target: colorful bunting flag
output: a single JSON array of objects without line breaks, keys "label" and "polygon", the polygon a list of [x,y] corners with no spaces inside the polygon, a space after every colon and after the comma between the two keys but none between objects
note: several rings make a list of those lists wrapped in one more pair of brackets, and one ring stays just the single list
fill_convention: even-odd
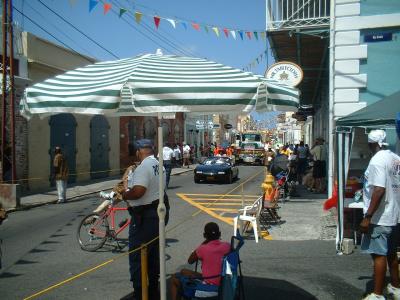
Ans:
[{"label": "colorful bunting flag", "polygon": [[158,29],[160,22],[160,17],[156,16],[154,16],[154,22],[157,29]]},{"label": "colorful bunting flag", "polygon": [[186,31],[187,29],[187,23],[182,21],[181,20],[182,26],[183,26]]},{"label": "colorful bunting flag", "polygon": [[119,17],[121,18],[123,14],[127,12],[128,10],[124,8],[120,8]]},{"label": "colorful bunting flag", "polygon": [[95,8],[98,3],[98,1],[94,0],[89,0],[89,12],[90,12]]},{"label": "colorful bunting flag", "polygon": [[212,27],[212,28],[215,33],[218,38],[219,36],[219,31],[218,27]]},{"label": "colorful bunting flag", "polygon": [[261,35],[262,40],[265,40],[266,36],[266,32],[265,31],[261,31],[263,32],[260,32],[260,37]]},{"label": "colorful bunting flag", "polygon": [[137,24],[140,24],[142,16],[144,15],[138,11],[136,11],[134,15],[135,15],[135,20]]},{"label": "colorful bunting flag", "polygon": [[176,24],[175,20],[171,19],[166,19],[172,26],[175,30],[176,28]]},{"label": "colorful bunting flag", "polygon": [[251,40],[251,36],[252,36],[251,32],[247,31],[246,33],[247,37]]},{"label": "colorful bunting flag", "polygon": [[259,64],[259,58],[256,58],[257,64]]},{"label": "colorful bunting flag", "polygon": [[233,38],[236,40],[236,32],[233,30],[230,31],[230,32]]},{"label": "colorful bunting flag", "polygon": [[254,31],[253,33],[256,39],[257,41],[258,39],[258,32]]},{"label": "colorful bunting flag", "polygon": [[104,15],[107,14],[112,7],[113,6],[109,3],[104,3],[103,6],[104,11]]},{"label": "colorful bunting flag", "polygon": [[208,26],[204,26],[204,28],[207,34],[208,32],[209,34],[209,27]]},{"label": "colorful bunting flag", "polygon": [[229,37],[229,33],[228,29],[224,28],[223,31],[226,37],[228,38]]},{"label": "colorful bunting flag", "polygon": [[195,23],[193,23],[191,24],[194,29],[198,31],[200,30],[200,28],[199,24]]},{"label": "colorful bunting flag", "polygon": [[243,31],[239,30],[238,32],[242,40],[243,40]]}]

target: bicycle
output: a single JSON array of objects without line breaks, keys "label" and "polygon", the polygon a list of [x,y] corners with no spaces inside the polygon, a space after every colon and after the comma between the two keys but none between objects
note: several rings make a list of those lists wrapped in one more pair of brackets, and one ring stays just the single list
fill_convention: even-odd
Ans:
[{"label": "bicycle", "polygon": [[115,202],[112,198],[108,199],[101,195],[104,199],[112,201],[111,202],[103,213],[92,213],[84,217],[80,223],[77,232],[77,240],[82,250],[93,252],[103,247],[107,240],[114,241],[116,242],[119,249],[122,249],[118,241],[118,235],[128,227],[130,223],[130,218],[126,219],[119,223],[119,227],[116,231],[115,216],[118,211],[127,211],[128,207],[115,207]]}]

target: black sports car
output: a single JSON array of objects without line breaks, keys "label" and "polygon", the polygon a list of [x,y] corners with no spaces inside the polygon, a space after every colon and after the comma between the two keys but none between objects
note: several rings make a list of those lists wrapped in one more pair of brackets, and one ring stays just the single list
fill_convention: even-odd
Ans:
[{"label": "black sports car", "polygon": [[199,183],[201,180],[208,181],[223,181],[228,183],[232,183],[234,179],[238,177],[239,172],[238,167],[235,166],[233,160],[228,157],[220,157],[212,157],[208,158],[202,163],[197,166],[194,171],[194,179],[195,183]]}]

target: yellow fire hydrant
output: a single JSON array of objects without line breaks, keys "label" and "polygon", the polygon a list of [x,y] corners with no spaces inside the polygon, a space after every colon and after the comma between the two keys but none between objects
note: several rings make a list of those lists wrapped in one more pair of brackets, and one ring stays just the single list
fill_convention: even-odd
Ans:
[{"label": "yellow fire hydrant", "polygon": [[261,185],[262,190],[263,188],[264,194],[264,200],[269,201],[273,201],[275,192],[275,181],[273,176],[268,172],[267,172],[263,183]]}]

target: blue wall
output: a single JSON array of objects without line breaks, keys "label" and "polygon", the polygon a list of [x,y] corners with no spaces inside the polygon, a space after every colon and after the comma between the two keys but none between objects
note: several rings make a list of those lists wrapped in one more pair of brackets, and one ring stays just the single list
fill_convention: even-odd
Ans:
[{"label": "blue wall", "polygon": [[362,0],[360,1],[361,9],[361,16],[377,15],[382,14],[386,14],[399,13],[400,11],[400,1],[398,0]]},{"label": "blue wall", "polygon": [[[365,30],[361,32],[361,43],[368,45],[368,58],[360,61],[360,74],[367,74],[367,87],[360,90],[360,101],[367,102],[367,104],[371,104],[379,100],[400,90],[400,28],[393,29],[383,29]],[[392,41],[373,42],[365,43],[364,40],[365,35],[376,33],[388,32],[392,33]],[[399,3],[400,3],[400,0],[395,0]]]}]

